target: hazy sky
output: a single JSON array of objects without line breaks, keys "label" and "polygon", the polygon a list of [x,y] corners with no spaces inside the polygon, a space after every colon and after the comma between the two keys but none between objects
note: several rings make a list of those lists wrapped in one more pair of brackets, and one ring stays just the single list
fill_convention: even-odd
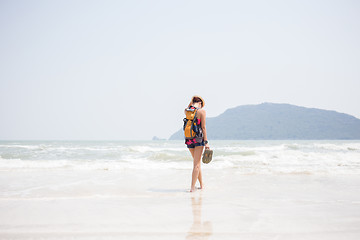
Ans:
[{"label": "hazy sky", "polygon": [[97,139],[102,140],[151,139],[154,135],[166,138],[182,127],[183,111],[192,95],[197,94],[204,96],[208,117],[215,117],[231,107],[247,104],[258,104],[264,102],[287,103],[302,106],[334,110],[360,117],[360,2],[343,0],[305,1],[268,1],[209,1],[191,0],[165,1],[87,1],[46,1],[34,1],[0,0],[0,139]]}]

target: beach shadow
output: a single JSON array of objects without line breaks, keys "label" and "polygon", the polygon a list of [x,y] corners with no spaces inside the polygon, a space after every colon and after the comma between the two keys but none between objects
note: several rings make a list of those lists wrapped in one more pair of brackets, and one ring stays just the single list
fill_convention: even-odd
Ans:
[{"label": "beach shadow", "polygon": [[191,198],[192,209],[193,215],[193,223],[191,226],[185,239],[189,240],[208,239],[213,233],[212,227],[212,223],[209,221],[202,222],[202,197],[201,192],[198,196],[194,196],[194,194]]}]

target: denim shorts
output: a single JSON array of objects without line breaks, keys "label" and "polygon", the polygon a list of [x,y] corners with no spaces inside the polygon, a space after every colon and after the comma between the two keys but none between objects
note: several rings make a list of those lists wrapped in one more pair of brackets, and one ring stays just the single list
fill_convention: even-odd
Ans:
[{"label": "denim shorts", "polygon": [[197,142],[196,139],[192,139],[194,140],[186,140],[185,143],[187,146],[187,148],[194,148],[198,146],[205,146],[205,144],[203,140],[201,142]]}]

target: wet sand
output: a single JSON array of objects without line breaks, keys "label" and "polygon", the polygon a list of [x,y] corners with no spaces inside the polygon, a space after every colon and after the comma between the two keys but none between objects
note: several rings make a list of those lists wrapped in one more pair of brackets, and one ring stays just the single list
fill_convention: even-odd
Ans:
[{"label": "wet sand", "polygon": [[360,239],[360,175],[354,175],[289,174],[277,175],[264,174],[246,175],[239,174],[236,169],[218,170],[207,168],[204,172],[205,189],[192,193],[188,192],[192,173],[187,170],[156,170],[148,171],[140,170],[118,171],[98,170],[4,171],[0,172],[0,239],[223,239],[351,239]]}]

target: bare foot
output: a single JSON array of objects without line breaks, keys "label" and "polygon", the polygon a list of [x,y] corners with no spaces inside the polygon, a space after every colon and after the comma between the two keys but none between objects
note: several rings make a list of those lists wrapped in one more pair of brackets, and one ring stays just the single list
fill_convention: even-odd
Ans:
[{"label": "bare foot", "polygon": [[189,190],[191,191],[189,192],[193,192],[197,189],[193,188]]}]

